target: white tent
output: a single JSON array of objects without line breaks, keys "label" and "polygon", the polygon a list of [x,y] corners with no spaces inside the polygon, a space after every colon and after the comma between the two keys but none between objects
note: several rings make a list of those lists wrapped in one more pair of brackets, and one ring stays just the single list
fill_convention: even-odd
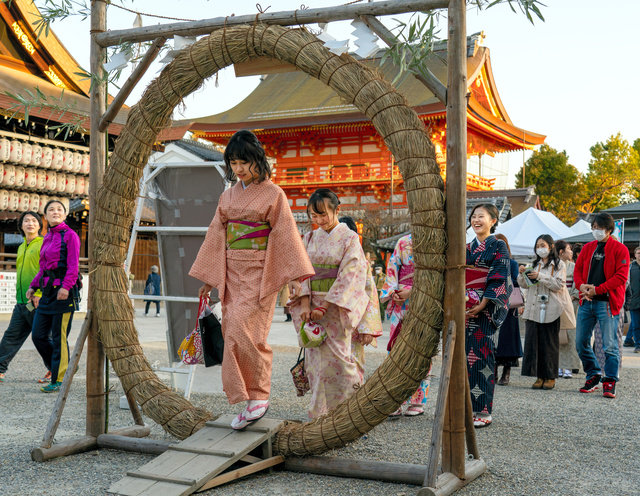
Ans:
[{"label": "white tent", "polygon": [[591,231],[591,224],[583,219],[580,219],[573,225],[570,228],[574,236],[590,233]]},{"label": "white tent", "polygon": [[550,212],[542,211],[534,208],[530,208],[513,218],[503,224],[499,225],[496,232],[505,235],[509,243],[512,256],[534,256],[534,244],[537,237],[543,234],[548,234],[555,240],[571,237],[575,235],[575,233]]}]

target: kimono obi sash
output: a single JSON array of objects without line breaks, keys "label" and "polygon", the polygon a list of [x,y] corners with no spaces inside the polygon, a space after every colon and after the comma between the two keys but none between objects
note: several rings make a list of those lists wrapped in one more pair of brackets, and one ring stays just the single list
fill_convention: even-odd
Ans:
[{"label": "kimono obi sash", "polygon": [[338,276],[338,265],[322,264],[313,264],[315,275],[310,278],[311,290],[315,292],[328,292]]},{"label": "kimono obi sash", "polygon": [[268,239],[271,229],[268,223],[264,222],[255,222],[240,220],[229,220],[227,224],[227,249],[238,250],[266,250]]},{"label": "kimono obi sash", "polygon": [[398,284],[402,286],[411,288],[413,285],[414,268],[413,265],[402,265],[399,271],[398,278]]}]

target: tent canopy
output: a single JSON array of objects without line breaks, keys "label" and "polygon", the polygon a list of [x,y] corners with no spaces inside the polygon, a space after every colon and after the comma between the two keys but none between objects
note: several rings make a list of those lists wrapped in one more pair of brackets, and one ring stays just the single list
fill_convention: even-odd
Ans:
[{"label": "tent canopy", "polygon": [[583,219],[580,219],[573,225],[570,228],[574,236],[578,235],[587,234],[591,234],[591,224]]},{"label": "tent canopy", "polygon": [[567,238],[576,234],[572,230],[550,212],[542,211],[534,208],[530,208],[501,225],[499,225],[496,232],[504,235],[507,239],[509,243],[512,256],[534,256],[534,244],[538,236],[545,234],[549,234],[554,240]]}]

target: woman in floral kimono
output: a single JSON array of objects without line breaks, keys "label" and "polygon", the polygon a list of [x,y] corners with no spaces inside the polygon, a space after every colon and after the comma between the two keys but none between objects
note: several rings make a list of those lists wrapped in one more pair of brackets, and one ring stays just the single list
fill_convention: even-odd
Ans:
[{"label": "woman in floral kimono", "polygon": [[[508,301],[512,288],[510,273],[510,259],[506,244],[492,235],[498,222],[499,213],[494,204],[481,204],[474,207],[469,218],[470,224],[477,237],[466,247],[466,263],[476,268],[467,270],[467,300],[465,344],[474,422],[474,426],[478,428],[490,425],[492,421],[492,412],[495,383],[494,371],[495,367],[495,353],[498,337],[498,331],[508,312]],[[470,288],[469,279],[478,273],[482,274],[482,284]]]},{"label": "woman in floral kimono", "polygon": [[254,134],[244,130],[236,133],[231,137],[224,154],[227,179],[237,183],[221,195],[216,212],[189,275],[205,283],[200,289],[200,297],[208,297],[212,287],[217,288],[222,305],[222,330],[225,342],[222,366],[222,384],[230,404],[248,401],[246,408],[231,422],[231,427],[239,430],[262,417],[268,409],[271,383],[272,351],[267,342],[277,295],[283,285],[293,281],[293,290],[301,291],[299,282],[315,273],[301,242],[297,227],[284,192],[269,179],[271,172],[264,150]]},{"label": "woman in floral kimono", "polygon": [[[406,313],[413,282],[414,268],[412,238],[411,233],[399,239],[392,255],[389,259],[387,266],[386,279],[381,292],[380,298],[383,303],[388,301],[387,310],[387,316],[390,321],[390,337],[387,349],[391,350],[401,330],[404,317]],[[414,416],[423,414],[429,390],[428,378],[425,378],[410,398],[395,412],[390,416]]]},{"label": "woman in floral kimono", "polygon": [[[317,347],[306,349],[305,364],[312,394],[308,417],[314,418],[328,412],[351,395],[362,380],[351,351],[352,336],[363,319],[371,302],[371,297],[367,289],[368,265],[357,234],[338,221],[339,199],[332,191],[323,188],[315,191],[309,199],[307,209],[310,220],[320,228],[305,234],[303,241],[316,274],[302,283],[301,297],[296,299],[290,307],[295,328],[299,330],[303,322],[316,322],[326,330],[326,339]],[[358,336],[363,346],[372,342],[373,334]]]}]

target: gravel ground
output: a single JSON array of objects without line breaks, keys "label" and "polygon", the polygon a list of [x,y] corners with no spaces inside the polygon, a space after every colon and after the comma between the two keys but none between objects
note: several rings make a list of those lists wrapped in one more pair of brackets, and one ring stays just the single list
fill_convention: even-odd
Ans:
[{"label": "gravel ground", "polygon": [[[554,391],[530,390],[531,378],[523,377],[514,369],[511,386],[497,388],[493,426],[477,431],[480,451],[489,468],[487,473],[456,494],[463,495],[640,495],[640,467],[636,461],[640,446],[637,434],[640,368],[622,370],[617,399],[608,401],[599,394],[583,395],[577,391],[585,376],[581,374],[572,380],[560,379]],[[40,393],[34,379],[42,375],[43,368],[35,350],[22,350],[12,363],[6,382],[0,385],[0,495],[101,495],[128,470],[134,470],[154,457],[109,450],[95,451],[39,463],[30,460],[30,449],[39,444],[56,397]],[[364,480],[346,479],[276,471],[270,474],[257,475],[202,494],[231,495],[407,495],[416,494],[418,487]],[[384,422],[356,443],[327,455],[395,462],[426,464],[438,379],[434,378],[425,416]],[[296,354],[291,347],[276,347],[273,374],[273,393],[269,416],[275,418],[304,419],[306,415],[306,398],[296,398],[288,370],[295,361]],[[83,359],[63,415],[56,441],[75,438],[84,434],[84,390],[85,380]],[[111,371],[110,424],[113,429],[132,424],[129,412],[118,408],[122,387]],[[236,408],[229,406],[222,395],[192,394],[192,402],[218,413],[235,413]],[[144,345],[149,361],[168,362],[164,343],[148,343]],[[368,372],[372,371],[385,357],[385,353],[375,352],[368,355]],[[152,438],[167,439],[163,431],[149,420],[152,427]],[[433,370],[440,372],[438,362]]]}]

